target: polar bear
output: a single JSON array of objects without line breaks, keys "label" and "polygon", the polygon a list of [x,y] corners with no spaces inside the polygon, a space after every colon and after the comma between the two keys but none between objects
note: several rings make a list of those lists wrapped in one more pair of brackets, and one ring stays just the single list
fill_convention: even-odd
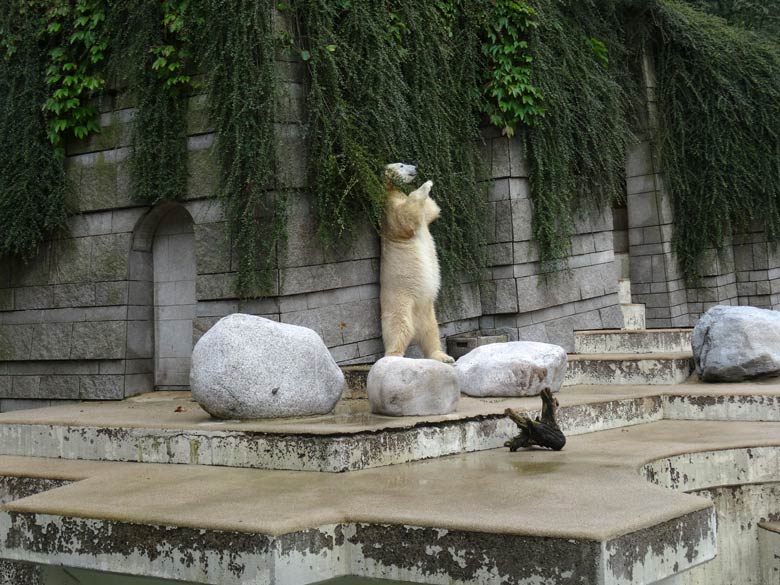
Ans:
[{"label": "polar bear", "polygon": [[440,208],[429,195],[433,183],[429,180],[419,188],[406,195],[396,187],[396,183],[410,183],[417,175],[415,166],[399,163],[385,166],[386,198],[381,235],[380,293],[382,333],[386,356],[403,356],[409,344],[416,339],[425,357],[447,363],[453,363],[454,359],[442,351],[434,305],[440,286],[440,272],[435,244],[428,227],[440,215]]}]

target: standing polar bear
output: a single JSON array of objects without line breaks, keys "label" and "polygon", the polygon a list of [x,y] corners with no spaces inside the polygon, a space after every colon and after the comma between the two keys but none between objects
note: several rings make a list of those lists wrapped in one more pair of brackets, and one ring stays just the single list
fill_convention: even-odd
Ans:
[{"label": "standing polar bear", "polygon": [[382,333],[386,356],[403,356],[409,344],[416,339],[425,357],[447,363],[453,363],[454,359],[441,350],[438,327],[434,305],[440,286],[440,272],[435,244],[428,226],[440,215],[440,208],[429,195],[433,183],[429,180],[416,190],[407,195],[395,187],[396,182],[409,183],[416,177],[416,167],[396,162],[385,167],[385,175],[387,196],[381,235],[380,299],[381,307]]}]

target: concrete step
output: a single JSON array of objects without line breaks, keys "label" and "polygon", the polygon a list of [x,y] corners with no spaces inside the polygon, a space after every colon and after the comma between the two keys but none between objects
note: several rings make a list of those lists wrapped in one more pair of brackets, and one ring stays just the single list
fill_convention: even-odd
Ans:
[{"label": "concrete step", "polygon": [[694,368],[692,353],[679,353],[615,354],[608,353],[600,354],[569,354],[568,365],[564,386],[583,385],[648,385],[679,384],[688,379]]},{"label": "concrete step", "polygon": [[575,331],[575,353],[580,354],[627,353],[647,354],[652,353],[682,353],[691,351],[691,342],[692,328],[677,328],[673,329],[609,330]]},{"label": "concrete step", "polygon": [[624,327],[625,330],[643,330],[646,328],[645,309],[645,304],[620,304],[621,311],[623,315]]}]

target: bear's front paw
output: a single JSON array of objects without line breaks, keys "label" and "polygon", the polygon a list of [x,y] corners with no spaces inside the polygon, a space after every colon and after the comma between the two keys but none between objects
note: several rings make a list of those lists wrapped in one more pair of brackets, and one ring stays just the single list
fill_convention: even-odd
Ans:
[{"label": "bear's front paw", "polygon": [[431,180],[427,180],[422,186],[422,188],[427,189],[429,192],[433,185],[433,181]]},{"label": "bear's front paw", "polygon": [[429,358],[448,364],[452,364],[456,361],[452,357],[442,351],[435,351]]}]

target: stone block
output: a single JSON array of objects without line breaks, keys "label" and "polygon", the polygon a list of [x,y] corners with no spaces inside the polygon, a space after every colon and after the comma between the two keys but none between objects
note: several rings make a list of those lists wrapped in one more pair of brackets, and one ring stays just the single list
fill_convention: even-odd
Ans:
[{"label": "stone block", "polygon": [[492,266],[509,265],[513,264],[513,244],[510,242],[504,242],[506,243],[492,244],[487,245],[487,265]]},{"label": "stone block", "polygon": [[[128,323],[124,321],[107,321],[103,322],[73,323],[73,341],[71,355],[71,359],[123,359],[125,355],[127,329]],[[148,357],[146,356],[132,356],[136,357]]]},{"label": "stone block", "polygon": [[48,398],[40,392],[40,376],[29,376],[21,375],[21,376],[12,376],[12,386],[11,391],[8,397],[13,398],[29,399]]},{"label": "stone block", "polygon": [[516,242],[513,245],[513,256],[515,264],[534,263],[539,261],[539,257],[538,246],[536,242],[531,240],[532,241]]},{"label": "stone block", "polygon": [[95,303],[95,288],[92,283],[81,283],[77,284],[73,284],[55,285],[51,287],[52,291],[52,307],[82,307],[93,306]]},{"label": "stone block", "polygon": [[592,234],[588,233],[584,234],[578,234],[573,236],[571,240],[571,254],[574,255],[589,254],[595,252],[595,246]]},{"label": "stone block", "polygon": [[513,241],[517,242],[531,240],[532,238],[532,204],[530,199],[512,199],[511,204],[512,230]]},{"label": "stone block", "polygon": [[651,175],[655,172],[653,157],[652,144],[649,142],[640,142],[629,145],[626,154],[626,176],[630,178]]},{"label": "stone block", "polygon": [[215,223],[195,224],[194,229],[196,262],[198,274],[207,274],[224,272],[230,266],[231,258],[230,244],[225,222],[216,222]]},{"label": "stone block", "polygon": [[308,160],[308,148],[304,128],[298,124],[282,124],[277,126],[277,147],[276,158],[277,171],[276,182],[280,189],[305,189],[307,182]]},{"label": "stone block", "polygon": [[129,359],[124,361],[125,365],[125,374],[146,374],[154,372],[154,361],[150,358],[145,359]]},{"label": "stone block", "polygon": [[153,335],[154,329],[153,321],[127,321],[127,347],[126,356],[128,359],[147,358],[152,358],[154,355],[154,339]]},{"label": "stone block", "polygon": [[282,83],[277,94],[277,107],[276,118],[281,122],[303,122],[305,119],[305,109],[306,95],[303,84],[299,83]]},{"label": "stone block", "polygon": [[66,360],[70,358],[73,330],[73,323],[44,323],[33,325],[33,332],[30,359],[37,360]]},{"label": "stone block", "polygon": [[129,258],[131,239],[131,234],[110,234],[112,235],[96,236],[92,238],[92,278],[96,281],[109,281],[124,280],[128,279]]},{"label": "stone block", "polygon": [[437,315],[440,323],[445,323],[480,317],[482,312],[480,290],[478,283],[472,282],[461,284],[459,288],[459,297],[448,302],[440,301],[437,307]]},{"label": "stone block", "polygon": [[629,224],[632,228],[659,225],[660,221],[657,199],[659,195],[655,192],[639,194],[629,196],[628,204]]},{"label": "stone block", "polygon": [[226,273],[224,274],[199,274],[196,279],[196,294],[197,300],[229,299],[237,297],[236,288],[236,273]]},{"label": "stone block", "polygon": [[371,299],[339,305],[328,306],[297,312],[281,314],[281,322],[310,328],[321,336],[328,347],[343,345],[381,336],[381,330],[380,309],[378,299]]},{"label": "stone block", "polygon": [[530,199],[530,180],[523,178],[510,178],[510,199]]},{"label": "stone block", "polygon": [[79,398],[79,377],[74,375],[51,375],[49,376],[41,376],[39,386],[39,390],[40,398],[57,399],[69,399],[74,400]]},{"label": "stone block", "polygon": [[49,282],[53,284],[76,283],[92,282],[91,267],[91,259],[92,237],[87,237],[55,241],[53,245],[53,255],[49,278]]},{"label": "stone block", "polygon": [[84,213],[77,215],[71,216],[68,220],[69,233],[71,237],[80,237],[107,234],[111,233],[112,215],[112,211],[106,211],[102,212]]},{"label": "stone block", "polygon": [[0,360],[5,361],[28,360],[31,353],[32,343],[33,325],[15,325],[0,325]]},{"label": "stone block", "polygon": [[127,305],[118,305],[114,306],[84,308],[84,321],[123,321],[127,320]]},{"label": "stone block", "polygon": [[284,295],[323,290],[374,283],[378,281],[378,262],[371,259],[360,260],[327,264],[316,266],[296,267],[283,269],[281,276],[282,284],[281,291]]},{"label": "stone block", "polygon": [[7,288],[9,289],[0,289],[0,312],[5,311],[12,311],[14,308],[14,289]]},{"label": "stone block", "polygon": [[509,140],[505,137],[492,138],[492,159],[491,176],[495,179],[509,177],[511,174],[511,166],[509,150]]},{"label": "stone block", "polygon": [[213,145],[213,135],[209,135],[212,143],[206,144],[202,142],[202,138],[198,137],[201,141],[195,142],[192,137],[190,140],[187,164],[188,164],[187,199],[213,198],[217,195],[219,188],[219,178],[221,174],[219,170],[216,149]]},{"label": "stone block", "polygon": [[510,175],[513,177],[529,177],[528,162],[525,155],[525,152],[521,138],[516,136],[508,139],[508,141],[510,164]]},{"label": "stone block", "polygon": [[207,95],[198,95],[189,99],[187,111],[187,134],[192,135],[208,133],[214,131],[213,124],[209,115],[209,109]]},{"label": "stone block", "polygon": [[492,202],[506,200],[510,198],[510,179],[498,179],[492,182],[488,191],[488,200]]},{"label": "stone block", "polygon": [[15,289],[14,298],[14,308],[17,310],[38,309],[51,307],[53,303],[53,296],[51,287],[47,286],[38,286],[34,287],[23,287]]},{"label": "stone block", "polygon": [[112,212],[111,221],[111,233],[126,233],[133,232],[140,220],[148,212],[148,207],[139,207],[128,209],[117,209]]},{"label": "stone block", "polygon": [[130,281],[128,284],[128,305],[145,306],[154,305],[154,292],[152,283],[143,281]]},{"label": "stone block", "polygon": [[510,200],[495,202],[495,242],[513,242],[513,206]]},{"label": "stone block", "polygon": [[79,399],[84,400],[116,400],[124,398],[124,376],[118,375],[83,375],[79,377]]},{"label": "stone block", "polygon": [[99,282],[94,285],[95,304],[104,306],[123,305],[128,305],[129,289],[128,282],[124,281],[117,281],[113,282]]},{"label": "stone block", "polygon": [[153,271],[153,254],[149,251],[135,250],[131,250],[129,257],[129,280],[136,281],[141,281],[148,282],[154,280]]},{"label": "stone block", "polygon": [[139,394],[153,391],[155,387],[153,373],[141,373],[139,374],[129,374],[124,376],[124,397],[129,397]]},{"label": "stone block", "polygon": [[518,306],[517,289],[515,279],[505,279],[501,280],[494,280],[483,282],[481,290],[481,300],[482,312],[486,314],[515,313],[518,311]]},{"label": "stone block", "polygon": [[[45,242],[41,244],[38,252],[32,258],[26,259],[17,257],[13,259],[10,272],[10,287],[45,285],[49,282],[49,273],[52,255],[52,242]],[[60,245],[60,240],[53,243],[58,246]]]},{"label": "stone block", "polygon": [[68,176],[74,186],[78,209],[83,212],[89,211],[106,210],[121,206],[130,202],[130,193],[119,193],[118,188],[118,162],[108,162],[104,157],[104,153],[93,153],[66,159],[65,167]]}]

